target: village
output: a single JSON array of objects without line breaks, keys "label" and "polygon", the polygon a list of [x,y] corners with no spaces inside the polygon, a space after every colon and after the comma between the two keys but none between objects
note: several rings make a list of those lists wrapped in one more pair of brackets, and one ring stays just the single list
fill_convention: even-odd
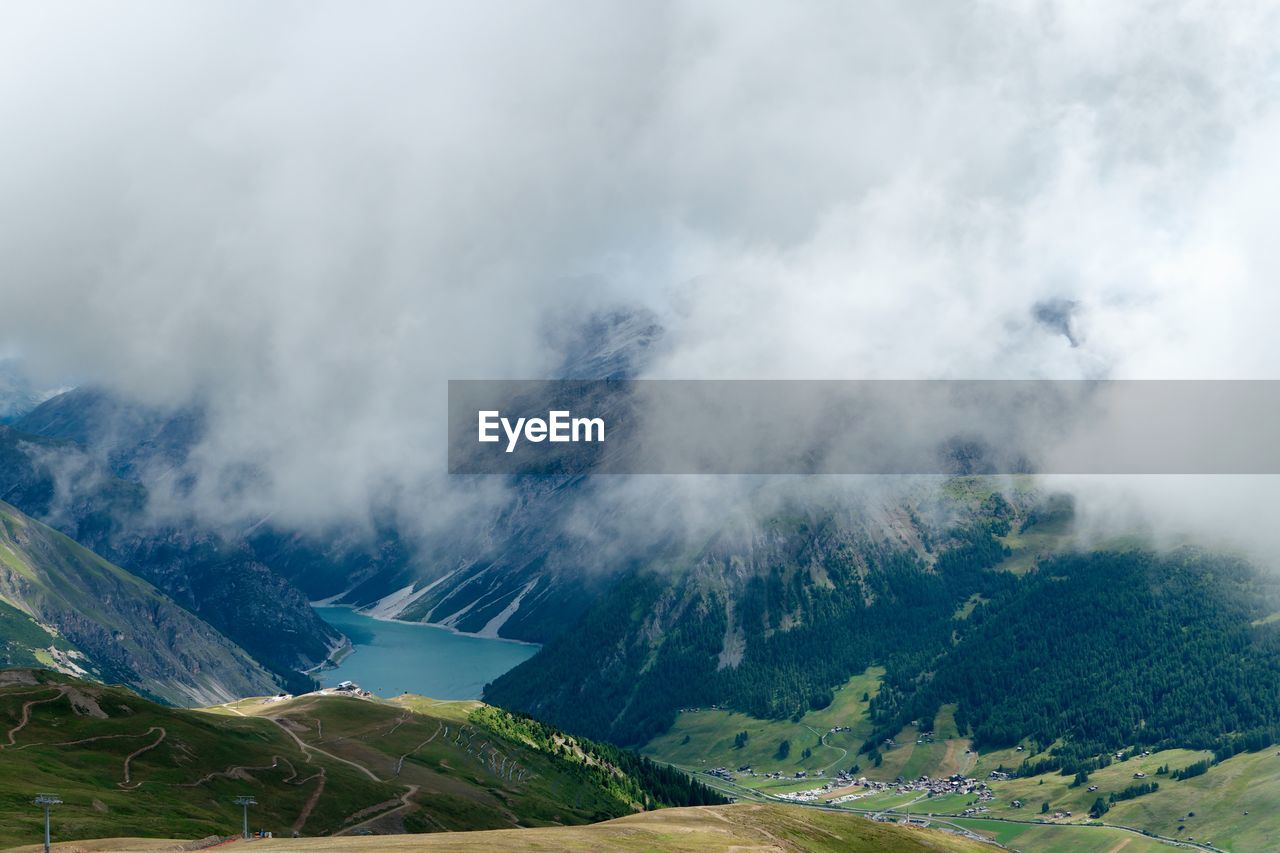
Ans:
[{"label": "village", "polygon": [[[800,803],[824,802],[832,806],[883,793],[905,794],[916,793],[929,797],[951,794],[976,796],[976,804],[965,810],[964,815],[975,814],[987,811],[987,807],[981,804],[994,801],[994,794],[986,782],[958,774],[942,778],[923,776],[913,780],[900,779],[890,782],[871,780],[864,776],[856,777],[844,771],[812,789],[776,794],[777,799]],[[779,771],[760,774],[748,766],[738,767],[738,774],[769,779],[795,778],[800,779],[823,777],[823,771],[796,771],[793,777],[787,777]],[[702,771],[707,775],[729,782],[736,782],[739,776],[727,768],[720,767]]]}]

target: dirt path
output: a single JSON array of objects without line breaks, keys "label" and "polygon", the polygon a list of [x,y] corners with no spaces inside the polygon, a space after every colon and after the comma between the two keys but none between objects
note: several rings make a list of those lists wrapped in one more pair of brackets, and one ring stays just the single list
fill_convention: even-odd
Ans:
[{"label": "dirt path", "polygon": [[[383,820],[397,813],[406,812],[418,807],[411,799],[416,795],[420,789],[418,785],[412,784],[407,786],[405,792],[400,798],[400,805],[397,807],[365,820],[344,829],[334,834],[339,836],[349,834],[372,823]],[[435,819],[427,815],[434,823]]]},{"label": "dirt path", "polygon": [[283,762],[288,765],[290,771],[290,775],[281,779],[282,782],[290,784],[302,784],[305,780],[295,783],[292,781],[297,778],[298,772],[294,764],[290,760],[283,756],[273,756],[273,758]]},{"label": "dirt path", "polygon": [[23,744],[22,746],[13,746],[14,751],[19,751],[30,748],[39,746],[56,747],[78,745],[103,740],[139,737],[139,735],[125,734],[116,734],[91,737],[73,741],[48,743],[44,742],[35,742]]},{"label": "dirt path", "polygon": [[[280,756],[272,755],[272,765],[258,766],[237,765],[229,767],[222,771],[212,772],[193,782],[179,783],[176,787],[197,787],[215,778],[234,778],[240,771],[265,771],[277,769],[281,760],[289,763],[292,770],[292,764]],[[288,782],[288,778],[282,781]]]},{"label": "dirt path", "polygon": [[57,689],[57,695],[39,700],[30,700],[22,704],[20,720],[17,725],[10,729],[7,734],[7,744],[0,745],[0,749],[15,746],[17,733],[27,726],[31,718],[31,711],[34,706],[51,702],[63,697],[67,692],[67,688],[63,687]]},{"label": "dirt path", "polygon": [[[382,783],[389,781],[381,779],[365,766],[333,754],[303,741],[281,718],[271,718],[273,722],[293,740],[303,754],[308,763],[314,763],[312,754],[318,754],[350,766],[360,771],[374,781]],[[291,827],[291,831],[295,833],[301,832],[323,793],[327,782],[327,772],[323,766],[317,766],[319,780],[315,789],[309,797]],[[317,733],[322,734],[319,721],[317,720]],[[302,785],[313,776],[298,783]]]},{"label": "dirt path", "polygon": [[291,831],[296,834],[301,832],[315,807],[325,787],[327,778],[325,769],[320,767],[317,775],[319,780],[315,789],[309,797],[291,827]]},{"label": "dirt path", "polygon": [[[314,753],[357,769],[373,781],[385,784],[393,780],[382,780],[367,767],[359,763],[336,755],[306,742],[279,718],[272,718],[273,722],[292,738],[310,764]],[[348,834],[355,830],[398,813],[406,813],[421,807],[412,799],[420,790],[420,786],[415,783],[406,786],[398,807],[344,829],[337,834]],[[290,829],[294,832],[300,832],[323,792],[327,777],[323,767],[319,767],[320,781],[301,811],[298,818]],[[407,757],[435,739],[441,732],[439,725],[435,733],[412,751],[401,757],[396,771],[398,775]],[[447,829],[428,813],[424,811],[424,815],[441,830]]]},{"label": "dirt path", "polygon": [[397,719],[391,729],[382,735],[385,737],[394,734],[403,724],[411,719],[411,715],[407,712]]},{"label": "dirt path", "polygon": [[436,731],[427,739],[420,743],[412,750],[400,756],[395,769],[394,775],[398,777],[402,771],[405,760],[431,742],[441,733],[442,727],[438,722]]},{"label": "dirt path", "polygon": [[166,730],[162,727],[151,727],[144,735],[155,731],[159,731],[159,736],[151,743],[138,749],[126,757],[123,762],[123,773],[124,779],[118,786],[124,788],[135,788],[139,786],[141,782],[131,784],[130,767],[132,760],[141,754],[157,747],[167,736]]},{"label": "dirt path", "polygon": [[373,781],[383,783],[391,781],[380,778],[365,766],[353,761],[341,757],[309,744],[304,741],[294,732],[290,729],[279,719],[272,718],[274,722],[286,733],[290,736],[305,754],[314,753],[323,755],[330,759],[350,766],[365,774]]},{"label": "dirt path", "polygon": [[823,773],[829,773],[831,769],[842,763],[847,759],[848,753],[847,749],[826,743],[827,734],[820,732],[811,726],[805,724],[804,727],[818,737],[820,746],[840,752],[840,757],[836,759],[829,764],[822,768]]}]

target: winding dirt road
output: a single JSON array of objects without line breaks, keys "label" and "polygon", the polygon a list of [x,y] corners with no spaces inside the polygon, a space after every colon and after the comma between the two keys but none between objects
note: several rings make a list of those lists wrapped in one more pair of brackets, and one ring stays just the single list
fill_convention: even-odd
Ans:
[{"label": "winding dirt road", "polygon": [[279,718],[273,718],[273,722],[292,738],[299,747],[305,754],[316,753],[338,762],[349,765],[363,773],[375,782],[386,783],[393,780],[380,778],[365,766],[353,761],[341,757],[307,743],[300,738],[296,733],[289,728]]},{"label": "winding dirt road", "polygon": [[[384,820],[392,815],[399,813],[406,813],[418,807],[417,803],[413,802],[412,798],[418,793],[421,787],[415,784],[409,784],[400,798],[401,805],[341,830],[336,834],[337,836],[348,835],[375,822]],[[434,817],[426,816],[434,822]]]},{"label": "winding dirt road", "polygon": [[137,788],[142,782],[131,783],[131,774],[130,767],[132,760],[143,753],[155,748],[166,739],[167,733],[163,727],[154,726],[141,736],[157,731],[159,735],[153,742],[138,749],[125,758],[123,764],[123,781],[117,784],[123,788]]},{"label": "winding dirt road", "polygon": [[55,701],[67,694],[67,687],[59,687],[56,695],[44,699],[27,701],[22,706],[20,720],[17,725],[11,728],[7,734],[7,744],[0,745],[0,750],[15,746],[17,733],[27,726],[31,718],[31,710],[34,706]]}]

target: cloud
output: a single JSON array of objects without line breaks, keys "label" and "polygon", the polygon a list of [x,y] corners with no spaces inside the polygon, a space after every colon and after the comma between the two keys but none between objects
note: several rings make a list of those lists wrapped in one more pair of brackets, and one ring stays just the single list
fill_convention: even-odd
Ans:
[{"label": "cloud", "polygon": [[[1279,20],[1272,4],[1010,2],[963,3],[641,4],[211,3],[24,4],[0,12],[0,344],[56,378],[70,375],[158,404],[204,403],[210,432],[192,458],[203,474],[198,504],[210,513],[321,524],[358,516],[390,499],[421,520],[444,506],[444,379],[539,376],[555,370],[560,327],[621,303],[655,311],[668,331],[650,376],[693,378],[1271,378],[1277,374],[1274,214]],[[262,474],[249,491],[225,487],[247,463]],[[1071,305],[1068,319],[1043,320],[1043,306]]]}]

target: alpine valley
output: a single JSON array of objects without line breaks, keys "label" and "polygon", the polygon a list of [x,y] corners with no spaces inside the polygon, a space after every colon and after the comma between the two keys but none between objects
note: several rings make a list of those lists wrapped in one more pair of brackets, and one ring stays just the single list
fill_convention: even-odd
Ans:
[{"label": "alpine valley", "polygon": [[[589,823],[662,806],[717,808],[729,799],[759,804],[742,832],[793,832],[814,850],[822,833],[847,831],[816,810],[788,819],[789,810],[819,806],[849,820],[907,816],[951,834],[917,836],[924,849],[963,849],[978,838],[1025,850],[1148,850],[1170,843],[1247,851],[1279,833],[1280,756],[1280,584],[1270,569],[1190,544],[1157,548],[1139,533],[1105,541],[1082,537],[1072,498],[1045,490],[1034,477],[986,478],[973,458],[956,458],[956,475],[860,489],[812,488],[767,478],[742,478],[714,518],[697,520],[696,535],[647,536],[605,548],[583,530],[624,531],[608,485],[587,475],[510,478],[500,512],[426,537],[387,507],[366,524],[299,530],[267,516],[231,528],[155,506],[196,492],[207,417],[200,405],[158,410],[91,387],[12,398],[0,436],[0,658],[0,716],[7,720],[0,772],[16,804],[23,779],[62,786],[79,837],[150,834],[192,839],[233,830],[232,789],[257,792],[263,825],[278,834],[476,830]],[[311,673],[348,653],[350,644],[312,608],[320,601],[377,616],[541,645],[540,650],[484,687],[483,703],[319,693]],[[660,325],[640,312],[598,315],[564,350],[563,377],[628,377],[663,343]],[[103,780],[64,764],[66,744],[86,743]],[[614,823],[563,843],[612,845]],[[719,818],[672,812],[695,836]],[[33,828],[6,813],[14,844]]]}]

